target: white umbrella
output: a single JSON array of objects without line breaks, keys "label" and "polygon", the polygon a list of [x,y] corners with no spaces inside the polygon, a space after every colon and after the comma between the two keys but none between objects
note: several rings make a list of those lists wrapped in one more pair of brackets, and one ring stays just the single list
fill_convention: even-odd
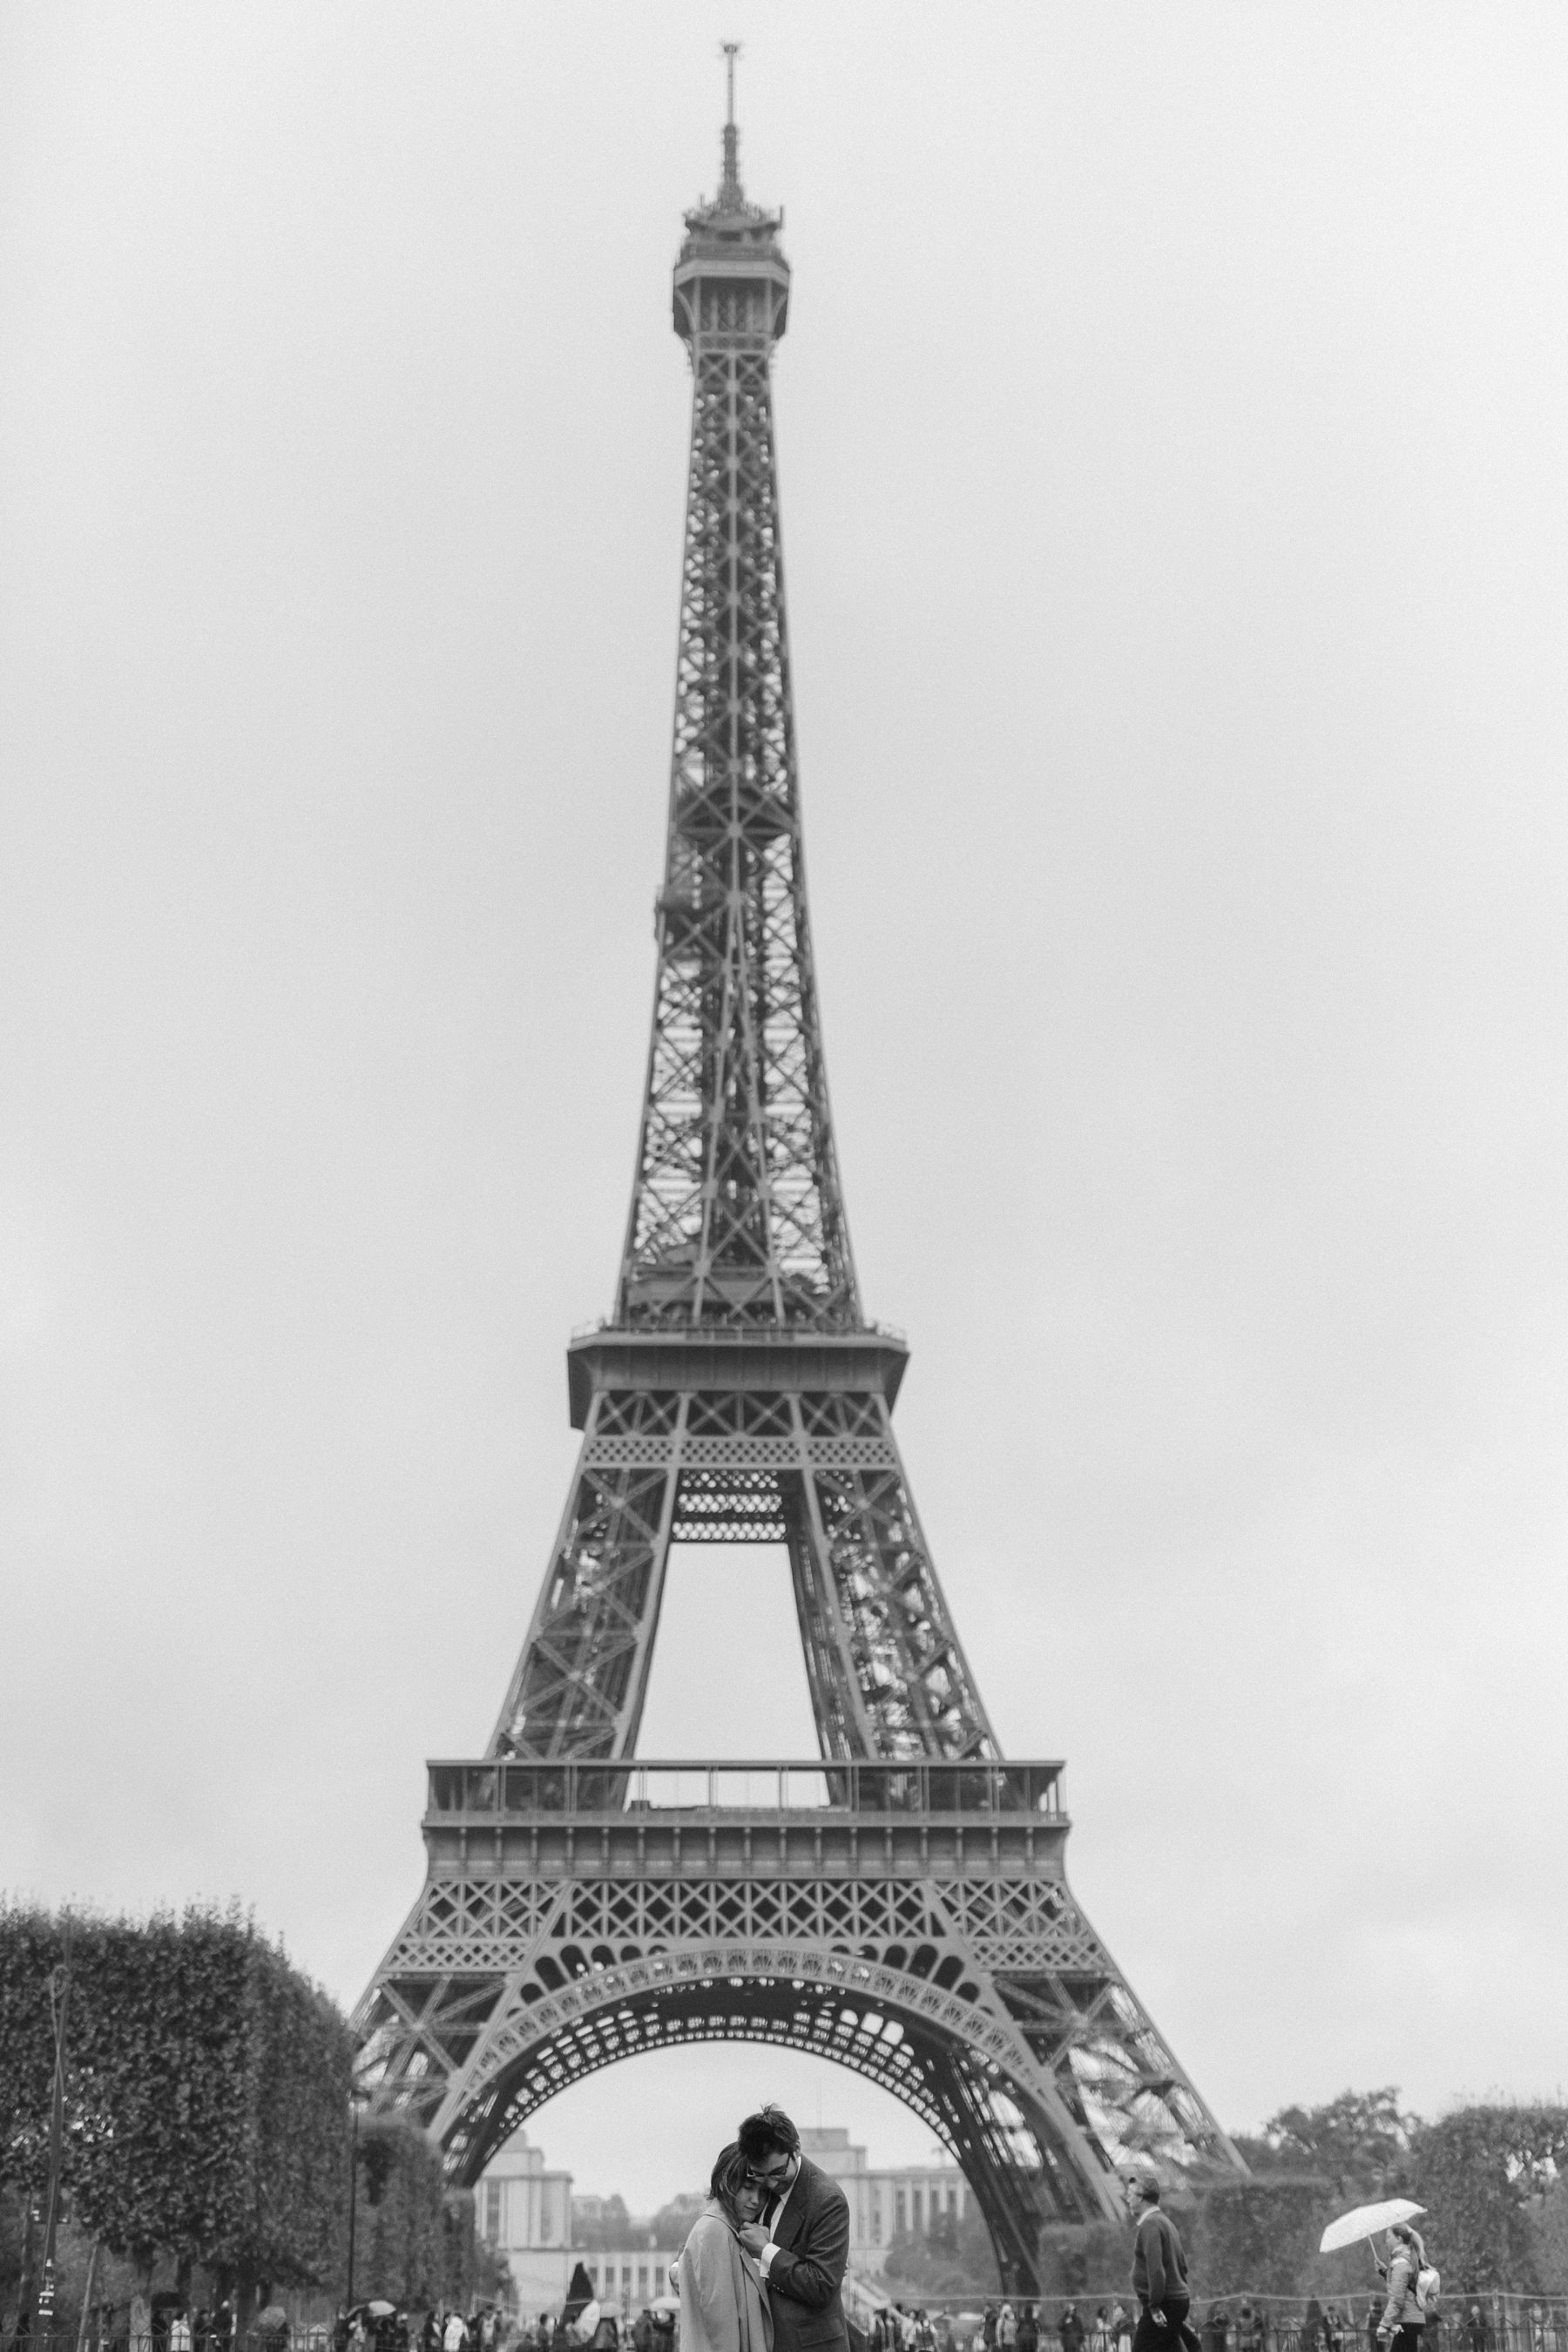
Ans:
[{"label": "white umbrella", "polygon": [[1332,2221],[1322,2233],[1319,2251],[1326,2252],[1351,2246],[1363,2239],[1372,2240],[1376,2232],[1425,2213],[1426,2209],[1409,2200],[1397,2198],[1359,2207]]}]

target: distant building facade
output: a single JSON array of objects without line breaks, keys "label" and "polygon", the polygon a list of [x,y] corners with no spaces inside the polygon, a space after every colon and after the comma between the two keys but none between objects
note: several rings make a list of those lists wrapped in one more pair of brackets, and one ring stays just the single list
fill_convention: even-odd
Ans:
[{"label": "distant building facade", "polygon": [[573,2263],[574,2210],[573,2175],[546,2168],[544,2157],[521,2128],[505,2143],[483,2172],[477,2189],[477,2219],[480,2234],[508,2263],[522,2312],[559,2307],[565,2295]]},{"label": "distant building facade", "polygon": [[[597,2295],[615,2309],[634,2315],[668,2293],[668,2271],[675,2249],[653,2247],[647,2228],[633,2223],[623,2244],[584,2248],[584,2234],[600,2235],[607,2198],[574,2194],[571,2173],[548,2168],[543,2155],[521,2129],[502,2147],[482,2175],[476,2193],[479,2232],[509,2263],[521,2312],[530,2318],[545,2310],[560,2310],[576,2262],[582,2262]],[[906,2230],[923,2234],[945,2215],[962,2220],[972,2195],[960,2169],[951,2163],[886,2168],[869,2168],[866,2147],[852,2143],[847,2128],[802,2128],[803,2151],[840,2184],[850,2209],[850,2268],[865,2275],[879,2275],[894,2237]],[[696,2192],[671,2200],[696,2219],[705,2199]]]},{"label": "distant building facade", "polygon": [[946,2162],[891,2168],[869,2168],[865,2148],[851,2143],[847,2128],[819,2127],[800,2129],[803,2150],[819,2168],[837,2179],[848,2202],[850,2220],[850,2268],[862,2273],[880,2274],[893,2237],[905,2231],[924,2234],[944,2215],[961,2221],[968,2210],[972,2193],[958,2166]]}]

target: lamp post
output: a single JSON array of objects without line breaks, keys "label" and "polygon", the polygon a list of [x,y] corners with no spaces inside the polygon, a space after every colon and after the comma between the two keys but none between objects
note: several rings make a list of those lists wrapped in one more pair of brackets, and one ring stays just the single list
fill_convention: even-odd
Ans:
[{"label": "lamp post", "polygon": [[359,2120],[363,2101],[361,2094],[357,2090],[351,2092],[351,2171],[345,2314],[354,2308],[354,2281],[356,2242]]}]

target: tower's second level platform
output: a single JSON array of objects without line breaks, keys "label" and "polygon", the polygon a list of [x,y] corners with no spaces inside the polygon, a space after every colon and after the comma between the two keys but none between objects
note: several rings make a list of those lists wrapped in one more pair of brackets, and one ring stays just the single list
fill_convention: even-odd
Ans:
[{"label": "tower's second level platform", "polygon": [[902,1334],[870,1324],[837,1331],[762,1321],[727,1325],[648,1327],[605,1324],[574,1334],[566,1354],[572,1426],[584,1428],[594,1391],[605,1387],[668,1391],[742,1390],[757,1393],[787,1394],[804,1391],[879,1392],[892,1407],[910,1358]]},{"label": "tower's second level platform", "polygon": [[944,1878],[1061,1876],[1068,1820],[1061,1806],[1060,1761],[816,1760],[619,1762],[458,1760],[431,1762],[424,1832],[433,1876],[486,1874],[541,1879],[826,1876]]}]

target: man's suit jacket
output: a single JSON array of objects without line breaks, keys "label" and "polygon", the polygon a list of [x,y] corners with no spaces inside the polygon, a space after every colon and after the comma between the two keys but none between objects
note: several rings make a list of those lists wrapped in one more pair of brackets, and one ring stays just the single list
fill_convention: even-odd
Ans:
[{"label": "man's suit jacket", "polygon": [[773,2352],[848,2352],[848,2333],[839,2294],[849,2251],[849,2214],[846,2197],[832,2178],[804,2158],[783,2210],[768,2232],[779,2251],[770,2263],[767,2281],[773,2326]]}]

